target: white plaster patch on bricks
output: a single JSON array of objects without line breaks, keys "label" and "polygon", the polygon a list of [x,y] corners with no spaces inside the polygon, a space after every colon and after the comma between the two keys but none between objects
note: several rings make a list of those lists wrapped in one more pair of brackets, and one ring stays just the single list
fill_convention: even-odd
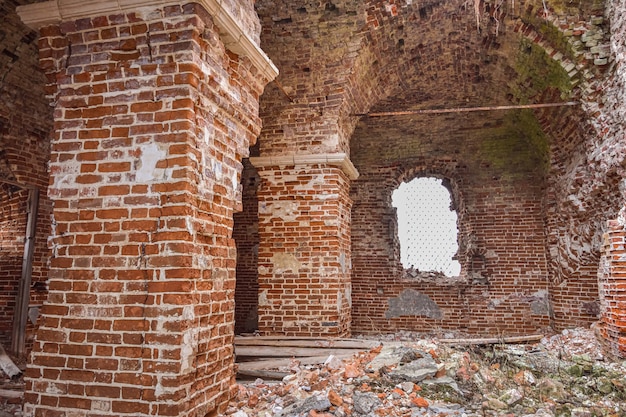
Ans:
[{"label": "white plaster patch on bricks", "polygon": [[321,201],[335,200],[339,199],[339,194],[335,193],[330,193],[328,194],[322,194],[316,195],[316,200]]},{"label": "white plaster patch on bricks", "polygon": [[166,393],[166,391],[163,386],[161,382],[161,378],[162,377],[158,376],[158,381],[156,385],[155,386],[155,391],[154,393],[155,397],[159,398],[160,397],[164,394]]},{"label": "white plaster patch on bricks", "polygon": [[349,283],[346,285],[345,292],[345,297],[347,301],[350,308],[352,307],[352,292],[351,283]]},{"label": "white plaster patch on bricks", "polygon": [[291,270],[294,272],[298,272],[302,265],[298,260],[293,254],[282,253],[278,253],[273,255],[272,260],[274,267],[274,273],[277,274],[283,273],[287,270]]},{"label": "white plaster patch on bricks", "polygon": [[191,321],[194,320],[195,316],[194,307],[193,305],[184,305],[181,317],[182,319]]},{"label": "white plaster patch on bricks", "polygon": [[198,267],[202,269],[206,269],[210,266],[212,265],[212,257],[209,255],[199,255],[197,259],[197,263]]},{"label": "white plaster patch on bricks", "polygon": [[135,12],[138,18],[145,21],[155,20],[159,20],[163,18],[163,12],[161,8],[145,7],[138,7]]},{"label": "white plaster patch on bricks", "polygon": [[92,400],[91,403],[91,410],[94,411],[110,411],[111,406],[111,402],[110,401],[100,400]]},{"label": "white plaster patch on bricks", "polygon": [[146,143],[141,146],[141,155],[135,177],[136,182],[149,182],[162,177],[164,173],[164,170],[156,167],[159,161],[166,157],[167,153],[166,150],[162,149],[158,144],[152,143]]},{"label": "white plaster patch on bricks", "polygon": [[339,262],[343,273],[346,273],[347,270],[346,265],[346,256],[345,252],[341,252],[339,258]]},{"label": "white plaster patch on bricks", "polygon": [[337,218],[333,219],[325,219],[324,221],[324,225],[327,226],[338,226],[340,223],[339,219]]},{"label": "white plaster patch on bricks", "polygon": [[[325,177],[322,173],[314,176],[306,183],[297,185],[292,188],[295,190],[302,190],[304,191],[314,189],[315,186],[321,186],[325,184]],[[309,169],[307,165],[306,167],[305,165],[303,174],[306,174],[306,171]],[[299,167],[302,168],[302,165],[296,164],[295,168],[298,169]],[[320,195],[315,197],[321,197]]]},{"label": "white plaster patch on bricks", "polygon": [[65,392],[64,390],[57,387],[57,384],[49,383],[46,389],[46,393],[51,394],[65,394]]},{"label": "white plaster patch on bricks", "polygon": [[181,368],[180,372],[183,374],[190,370],[192,370],[195,357],[195,353],[197,350],[198,339],[198,335],[199,329],[193,328],[184,333],[183,338],[183,342],[181,346]]},{"label": "white plaster patch on bricks", "polygon": [[343,295],[340,289],[337,292],[337,312],[340,313],[341,313],[343,304]]},{"label": "white plaster patch on bricks", "polygon": [[278,217],[286,221],[291,221],[295,220],[298,216],[298,206],[296,202],[289,201],[285,202],[279,201],[281,202],[275,202],[269,205],[264,205],[258,209],[262,213],[272,213],[274,217]]},{"label": "white plaster patch on bricks", "polygon": [[75,188],[76,184],[75,179],[80,170],[80,165],[76,162],[68,163],[64,165],[61,172],[65,175],[55,175],[55,181],[53,187],[57,189],[62,189]]},{"label": "white plaster patch on bricks", "polygon": [[[267,290],[265,290],[259,293],[258,301],[258,305],[261,306],[270,306],[273,304],[268,300],[267,295]],[[262,272],[260,271],[259,271],[260,273]]]},{"label": "white plaster patch on bricks", "polygon": [[189,216],[185,218],[186,229],[187,231],[190,235],[194,235],[195,231],[194,225],[192,220]]}]

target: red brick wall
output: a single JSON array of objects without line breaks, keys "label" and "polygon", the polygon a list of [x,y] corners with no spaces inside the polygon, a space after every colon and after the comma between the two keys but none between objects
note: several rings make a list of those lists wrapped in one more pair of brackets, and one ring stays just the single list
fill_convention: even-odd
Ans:
[{"label": "red brick wall", "polygon": [[[40,191],[40,198],[32,268],[30,304],[33,319],[37,317],[37,310],[46,298],[49,253],[47,242],[51,226],[51,202],[46,196],[48,181],[47,163],[49,158],[49,134],[52,124],[52,111],[44,97],[45,78],[38,67],[37,34],[24,26],[15,12],[15,2],[0,2],[0,13],[3,17],[3,35],[0,41],[0,68],[3,74],[0,83],[0,177],[21,184],[37,187]],[[16,298],[22,267],[26,231],[27,191],[14,186],[0,183],[0,275],[2,279],[2,297],[0,315],[1,342],[8,351],[11,347],[10,340]],[[29,321],[26,336],[26,346],[30,348],[36,327]]]},{"label": "red brick wall", "polygon": [[601,306],[598,333],[603,341],[606,349],[610,356],[616,358],[626,357],[626,304],[624,300],[626,291],[626,264],[623,259],[626,255],[625,244],[626,231],[623,222],[623,218],[608,222],[608,229],[604,236],[603,252],[598,273]]},{"label": "red brick wall", "polygon": [[0,318],[0,341],[5,348],[11,347],[12,318],[15,310],[18,285],[21,275],[26,227],[26,203],[29,191],[6,185],[1,185],[0,200]]},{"label": "red brick wall", "polygon": [[258,192],[259,206],[259,235],[260,243],[258,256],[259,276],[259,329],[262,333],[307,336],[344,336],[350,333],[351,298],[350,275],[350,216],[349,180],[341,168],[314,164],[280,167],[265,166],[258,168],[262,181]]},{"label": "red brick wall", "polygon": [[[358,165],[360,158],[357,151],[354,156],[362,176],[353,185],[351,194],[354,200],[352,232],[353,281],[353,333],[380,333],[402,330],[423,331],[457,330],[480,334],[520,334],[533,332],[548,326],[550,322],[544,238],[541,229],[543,220],[541,186],[526,180],[487,179],[483,174],[471,175],[467,167],[480,162],[464,153],[463,160],[423,161],[408,170],[397,166]],[[408,171],[408,180],[418,173],[444,176],[452,181],[457,209],[460,247],[459,258],[462,268],[461,277],[411,278],[403,274],[398,248],[396,215],[391,203],[391,194]],[[395,147],[389,137],[385,144]]]},{"label": "red brick wall", "polygon": [[248,61],[226,51],[211,17],[197,5],[165,7],[161,10],[86,18],[43,28],[40,42],[41,64],[49,79],[47,91],[55,106],[55,134],[52,142],[50,195],[54,201],[50,291],[27,373],[26,411],[35,415],[78,414],[120,415],[205,416],[222,410],[234,389],[233,355],[235,268],[235,245],[232,237],[233,213],[241,209],[240,164],[259,132],[258,98],[267,80]]}]

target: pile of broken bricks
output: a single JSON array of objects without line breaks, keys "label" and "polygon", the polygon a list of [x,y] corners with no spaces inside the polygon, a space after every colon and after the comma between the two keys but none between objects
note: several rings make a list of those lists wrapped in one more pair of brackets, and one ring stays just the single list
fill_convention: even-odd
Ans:
[{"label": "pile of broken bricks", "polygon": [[258,378],[249,382],[240,381],[238,393],[226,413],[229,417],[349,417],[496,416],[550,417],[555,416],[580,417],[626,417],[626,362],[605,359],[592,331],[575,328],[533,343],[514,344],[498,343],[455,345],[434,338],[405,340],[400,343],[384,341],[376,347],[342,359],[332,354],[321,364],[302,364],[297,358],[276,370],[286,375],[279,381]]}]

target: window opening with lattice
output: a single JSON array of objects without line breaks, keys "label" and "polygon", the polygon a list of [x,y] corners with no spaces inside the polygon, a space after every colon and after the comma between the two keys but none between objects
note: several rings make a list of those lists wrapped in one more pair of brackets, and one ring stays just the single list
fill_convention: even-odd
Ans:
[{"label": "window opening with lattice", "polygon": [[392,204],[397,209],[398,227],[401,261],[405,269],[410,269],[421,272],[429,271],[442,273],[450,277],[459,276],[461,267],[459,262],[454,258],[458,250],[457,235],[457,213],[452,208],[450,192],[442,183],[441,179],[430,177],[421,177],[400,185],[394,192],[392,196]]}]

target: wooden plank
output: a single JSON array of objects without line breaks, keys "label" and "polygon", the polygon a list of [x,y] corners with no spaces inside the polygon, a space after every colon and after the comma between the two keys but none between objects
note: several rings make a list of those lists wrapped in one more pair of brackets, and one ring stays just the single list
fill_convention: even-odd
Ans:
[{"label": "wooden plank", "polygon": [[242,337],[235,337],[235,346],[260,346],[312,347],[356,349],[368,350],[377,347],[383,343],[379,341],[369,340],[345,339],[294,339],[272,338]]},{"label": "wooden plank", "polygon": [[541,335],[531,335],[527,336],[515,336],[511,337],[491,338],[479,338],[471,339],[473,338],[463,339],[439,339],[438,342],[443,344],[476,345],[498,344],[519,343],[534,342],[539,341],[545,336]]},{"label": "wooden plank", "polygon": [[25,340],[25,336],[28,317],[28,311],[30,300],[30,293],[32,269],[36,231],[39,201],[39,190],[36,188],[30,188],[27,203],[27,222],[21,277],[18,287],[18,292],[16,300],[16,307],[14,313],[12,333],[11,350],[13,354],[20,358],[26,356]]},{"label": "wooden plank", "polygon": [[294,357],[326,356],[344,354],[350,353],[351,354],[362,352],[362,349],[344,349],[322,348],[291,347],[265,346],[241,346],[235,345],[235,355],[238,357],[244,356],[255,357],[281,357],[285,358]]},{"label": "wooden plank", "polygon": [[[249,370],[276,369],[283,367],[287,367],[292,364],[293,358],[281,358],[277,359],[267,359],[245,362],[238,362],[237,366],[241,369]],[[327,360],[329,356],[325,356],[303,357],[295,359],[303,365],[322,364]],[[341,360],[351,358],[353,354],[347,354],[343,355],[333,355]]]},{"label": "wooden plank", "polygon": [[23,398],[24,392],[22,391],[10,390],[4,389],[0,389],[0,398],[18,399]]},{"label": "wooden plank", "polygon": [[286,372],[266,370],[254,370],[240,369],[236,372],[238,376],[244,376],[258,378],[274,380],[282,380],[286,376],[291,374],[291,372]]},{"label": "wooden plank", "polygon": [[12,378],[22,373],[21,371],[6,353],[3,347],[0,344],[0,367],[5,374]]}]

